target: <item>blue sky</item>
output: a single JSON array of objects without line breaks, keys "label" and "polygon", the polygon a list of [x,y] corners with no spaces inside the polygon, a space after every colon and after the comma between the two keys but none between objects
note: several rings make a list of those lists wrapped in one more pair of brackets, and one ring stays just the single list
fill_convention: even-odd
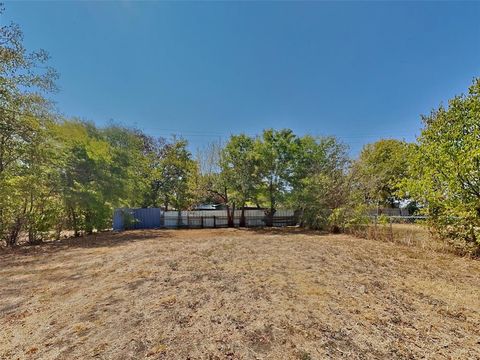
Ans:
[{"label": "blue sky", "polygon": [[154,2],[6,2],[2,23],[12,20],[23,26],[27,48],[44,48],[52,55],[51,63],[60,73],[60,92],[52,96],[63,114],[92,120],[101,125],[112,119],[123,124],[137,126],[152,135],[167,136],[174,133],[181,134],[190,141],[192,150],[208,142],[228,137],[230,133],[258,133],[265,128],[292,128],[297,134],[335,135],[351,146],[351,154],[356,155],[363,144],[385,137],[413,140],[421,127],[420,116],[455,95],[466,91],[473,78],[480,75],[480,2],[293,2],[192,3]]}]

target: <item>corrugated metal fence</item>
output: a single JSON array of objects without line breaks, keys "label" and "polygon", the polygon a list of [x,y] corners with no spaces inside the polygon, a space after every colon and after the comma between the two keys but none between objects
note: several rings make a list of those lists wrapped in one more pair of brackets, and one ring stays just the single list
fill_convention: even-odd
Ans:
[{"label": "corrugated metal fence", "polygon": [[[228,227],[228,218],[226,210],[209,210],[187,211],[163,211],[158,208],[148,208],[130,209],[125,208],[121,209],[115,209],[113,217],[113,230],[136,229],[173,228],[207,228]],[[263,209],[249,209],[245,211],[245,227],[261,227],[266,225],[268,220]],[[273,226],[281,226],[296,225],[296,220],[293,210],[277,210],[273,217]],[[239,227],[241,215],[241,210],[235,210],[234,217],[234,225]]]},{"label": "corrugated metal fence", "polygon": [[144,208],[132,209],[125,208],[121,209],[115,209],[113,219],[113,230],[134,229],[150,229],[157,228],[161,227],[161,220],[163,213],[161,209],[157,208]]}]

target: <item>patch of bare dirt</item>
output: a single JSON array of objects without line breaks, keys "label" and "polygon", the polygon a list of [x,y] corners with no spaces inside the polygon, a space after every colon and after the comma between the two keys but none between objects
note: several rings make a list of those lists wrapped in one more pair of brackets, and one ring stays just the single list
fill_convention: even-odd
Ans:
[{"label": "patch of bare dirt", "polygon": [[480,359],[480,262],[447,254],[432,253],[421,249],[339,235],[327,235],[295,230],[163,230],[100,234],[93,237],[7,251],[0,255],[0,359],[324,359],[328,358],[373,359]]}]

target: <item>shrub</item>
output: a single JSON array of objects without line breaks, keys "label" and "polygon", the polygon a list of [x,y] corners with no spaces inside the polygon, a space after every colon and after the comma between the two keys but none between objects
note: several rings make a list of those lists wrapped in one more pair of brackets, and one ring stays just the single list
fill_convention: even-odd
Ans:
[{"label": "shrub", "polygon": [[445,240],[464,247],[471,252],[480,252],[480,246],[480,130],[480,79],[476,79],[466,95],[458,96],[451,100],[447,108],[441,106],[423,119],[425,126],[418,140],[417,149],[410,160],[410,179],[406,181],[408,194],[426,206],[424,210],[429,216],[432,229]]},{"label": "shrub", "polygon": [[123,209],[121,211],[123,224],[123,228],[126,230],[129,230],[134,229],[136,223],[138,223],[138,219],[135,218],[131,210]]}]

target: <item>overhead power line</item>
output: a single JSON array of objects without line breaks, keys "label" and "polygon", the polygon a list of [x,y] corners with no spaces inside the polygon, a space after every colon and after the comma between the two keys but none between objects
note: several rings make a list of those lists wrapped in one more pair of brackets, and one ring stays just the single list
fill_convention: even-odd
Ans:
[{"label": "overhead power line", "polygon": [[[151,127],[147,126],[139,129],[148,133],[155,133],[155,135],[166,137],[169,136],[176,135],[187,138],[192,137],[202,137],[219,138],[224,139],[229,137],[235,133],[229,132],[214,132],[198,130],[187,130],[189,131],[167,128]],[[384,132],[365,134],[348,135],[334,134],[309,134],[313,136],[332,136],[345,141],[351,144],[362,144],[364,143],[363,139],[387,137],[398,138],[405,136],[416,136],[415,133],[404,132],[400,133],[392,130],[392,134]],[[0,110],[10,112],[20,116],[35,117],[40,115],[31,114],[3,107],[0,106]],[[243,132],[239,132],[251,136],[256,136],[261,133]],[[154,131],[147,131],[152,130]]]}]

